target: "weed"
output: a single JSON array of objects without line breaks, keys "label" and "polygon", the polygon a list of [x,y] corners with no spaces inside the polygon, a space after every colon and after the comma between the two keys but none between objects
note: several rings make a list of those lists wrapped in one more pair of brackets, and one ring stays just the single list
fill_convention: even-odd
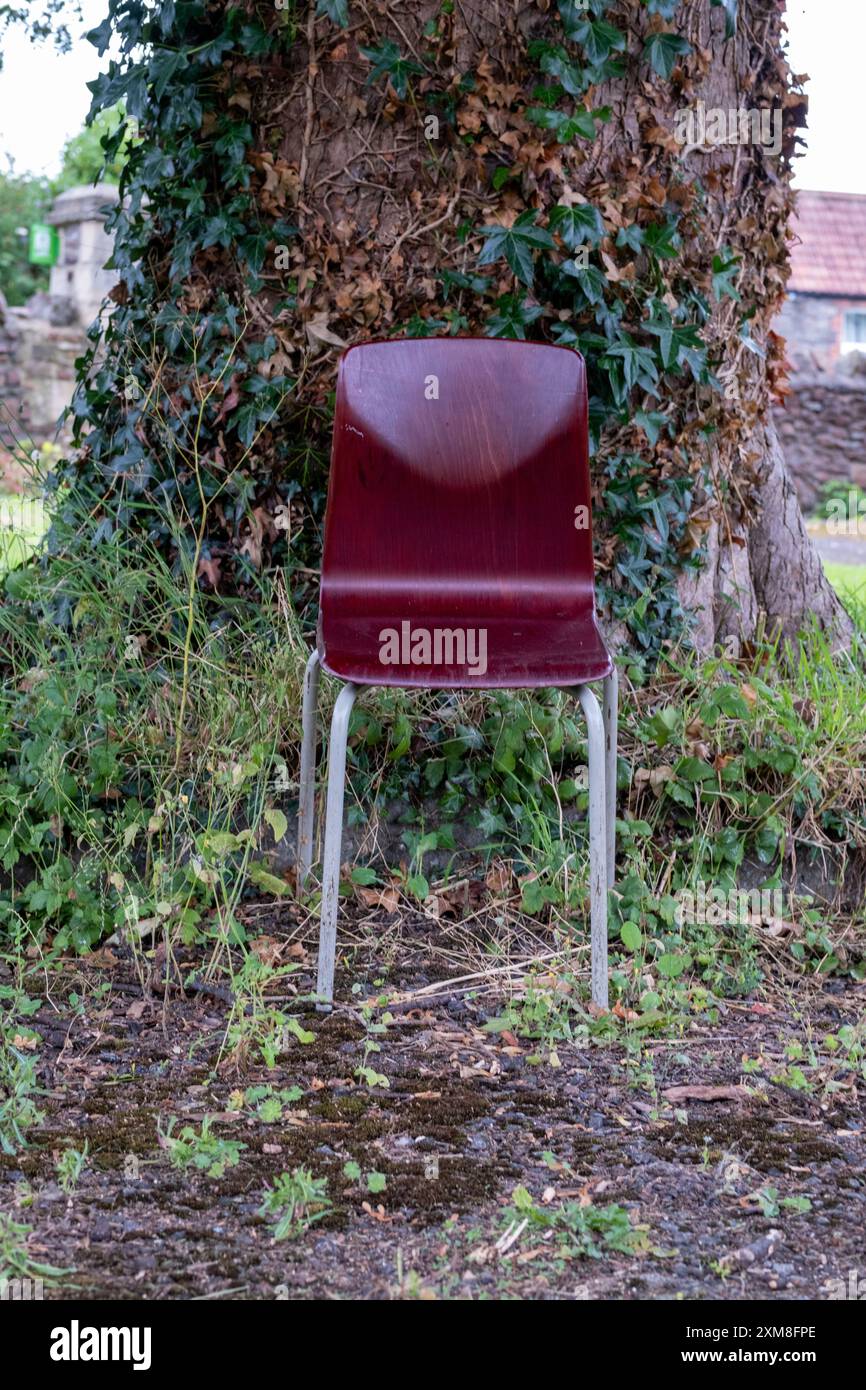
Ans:
[{"label": "weed", "polygon": [[25,1132],[41,1121],[42,1115],[34,1098],[39,1092],[36,1080],[36,1063],[34,1058],[25,1055],[16,1048],[8,1038],[0,1037],[0,1149],[9,1156],[26,1145]]},{"label": "weed", "polygon": [[185,1126],[176,1137],[172,1132],[178,1120],[172,1117],[165,1132],[159,1132],[159,1143],[168,1153],[172,1166],[180,1168],[192,1167],[204,1171],[207,1176],[214,1178],[222,1177],[226,1169],[237,1165],[241,1154],[247,1147],[244,1143],[229,1139],[220,1138],[211,1133],[211,1117],[205,1116],[198,1134],[192,1126]]},{"label": "weed", "polygon": [[331,1203],[327,1196],[327,1180],[323,1178],[314,1178],[310,1170],[300,1167],[290,1173],[284,1172],[277,1177],[273,1186],[266,1186],[264,1199],[258,1214],[277,1219],[270,1229],[275,1239],[281,1240],[303,1233],[315,1222],[323,1218],[331,1208]]},{"label": "weed", "polygon": [[8,1214],[0,1212],[0,1285],[5,1281],[36,1278],[53,1283],[72,1271],[63,1269],[31,1259],[28,1249],[28,1241],[33,1229],[25,1224],[15,1222]]},{"label": "weed", "polygon": [[86,1140],[82,1151],[73,1148],[65,1149],[56,1164],[56,1170],[58,1181],[64,1192],[70,1195],[74,1192],[87,1163],[89,1146]]},{"label": "weed", "polygon": [[366,1187],[366,1191],[375,1196],[385,1191],[387,1184],[387,1178],[383,1173],[376,1171],[371,1171],[367,1173],[365,1178],[361,1168],[357,1162],[350,1160],[344,1164],[343,1171],[344,1176],[351,1182],[360,1184]]},{"label": "weed", "polygon": [[586,1256],[598,1259],[602,1254],[602,1247],[623,1253],[635,1254],[650,1247],[646,1229],[633,1226],[626,1209],[615,1203],[602,1207],[570,1201],[548,1206],[538,1205],[524,1186],[518,1186],[512,1193],[513,1208],[506,1214],[507,1225],[505,1235],[499,1242],[499,1250],[507,1250],[514,1241],[515,1233],[529,1227],[542,1232],[552,1240],[560,1257],[571,1258]]}]

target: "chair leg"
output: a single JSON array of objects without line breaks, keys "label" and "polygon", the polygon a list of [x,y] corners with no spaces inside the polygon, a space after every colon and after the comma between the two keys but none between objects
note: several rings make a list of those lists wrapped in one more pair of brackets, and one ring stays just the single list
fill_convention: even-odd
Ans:
[{"label": "chair leg", "polygon": [[320,663],[317,651],[313,651],[307,662],[304,676],[302,714],[302,735],[298,819],[297,862],[297,879],[299,889],[303,886],[308,876],[312,861],[315,801],[316,745],[316,721]]},{"label": "chair leg", "polygon": [[333,993],[343,818],[346,754],[349,719],[358,690],[356,685],[347,682],[338,696],[332,716],[329,749],[325,836],[323,859],[317,990],[319,998],[318,1008],[323,1011],[330,1009]]},{"label": "chair leg", "polygon": [[615,875],[616,811],[617,789],[616,785],[617,767],[618,702],[618,674],[615,665],[610,675],[605,678],[603,686],[603,716],[605,733],[606,847],[606,866],[607,890],[613,889]]},{"label": "chair leg", "polygon": [[594,1004],[606,1010],[608,1003],[607,864],[605,758],[605,732],[602,714],[595,696],[588,686],[581,686],[576,691],[586,720],[588,749],[591,929],[591,996]]}]

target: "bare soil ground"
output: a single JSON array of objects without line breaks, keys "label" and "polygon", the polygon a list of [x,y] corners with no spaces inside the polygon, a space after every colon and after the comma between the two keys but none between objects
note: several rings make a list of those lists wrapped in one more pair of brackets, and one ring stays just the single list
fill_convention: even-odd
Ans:
[{"label": "bare soil ground", "polygon": [[[397,932],[369,931],[369,914],[350,931],[351,964],[338,978],[338,998],[353,1001],[328,1015],[298,1015],[314,1042],[292,1040],[271,1071],[255,1050],[228,1055],[223,1047],[231,995],[218,982],[192,992],[165,982],[164,954],[137,963],[126,947],[68,964],[61,995],[53,975],[40,1011],[29,1022],[41,1035],[42,1121],[18,1155],[0,1155],[0,1206],[33,1228],[30,1256],[73,1271],[45,1295],[57,1299],[323,1298],[820,1299],[852,1270],[866,1271],[866,1141],[862,1081],[824,1071],[806,1091],[770,1078],[792,1039],[803,1043],[861,1018],[866,990],[850,983],[802,984],[792,1005],[768,988],[757,998],[721,1004],[717,1021],[692,1021],[679,1036],[648,1037],[637,1053],[620,1037],[557,1043],[555,1063],[530,1040],[483,1030],[502,1005],[489,983],[473,991],[455,984],[449,929],[406,914]],[[553,1229],[511,1222],[512,1192],[520,1184],[546,1212],[565,1202],[623,1205],[645,1235],[638,1253],[575,1254]],[[275,1243],[259,1211],[265,1182],[300,1165],[327,1179],[333,1206],[324,1218],[294,1238]],[[246,1144],[238,1164],[217,1178],[171,1165],[158,1137],[172,1116],[198,1128],[208,1114],[215,1133]],[[290,993],[313,989],[314,942],[302,953],[293,909],[251,906],[246,916],[262,950],[283,945],[291,927],[300,971],[290,978]],[[368,1064],[389,1083],[369,1086],[354,1071],[365,1059],[367,1028],[360,1004],[383,988],[400,1001]],[[277,1122],[266,1123],[237,1093],[257,1084],[302,1091]],[[56,1157],[89,1142],[89,1162],[71,1196],[56,1181]],[[681,1085],[735,1088],[723,1099],[666,1098],[664,1091]],[[343,1174],[350,1161],[386,1177],[385,1190],[373,1194]],[[188,978],[195,954],[181,951],[175,979]],[[762,1070],[744,1074],[743,1058],[763,1059]]]}]

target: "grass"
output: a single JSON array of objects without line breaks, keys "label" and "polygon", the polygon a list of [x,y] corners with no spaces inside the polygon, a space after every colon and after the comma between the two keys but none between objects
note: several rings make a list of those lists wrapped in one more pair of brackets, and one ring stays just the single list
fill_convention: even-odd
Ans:
[{"label": "grass", "polygon": [[851,599],[860,604],[866,603],[866,565],[844,564],[829,562],[824,562],[825,575],[843,600]]},{"label": "grass", "polygon": [[36,548],[45,530],[45,522],[42,504],[37,500],[20,495],[0,492],[0,577],[5,572],[23,563]]},{"label": "grass", "polygon": [[[212,972],[228,974],[239,1001],[226,1044],[230,1052],[276,1057],[289,1017],[265,1004],[262,962],[248,949],[240,907],[249,896],[278,898],[292,891],[285,866],[293,832],[302,673],[308,647],[279,578],[249,601],[212,599],[198,589],[188,537],[178,531],[179,577],[143,546],[117,535],[94,551],[76,546],[74,516],[67,536],[57,534],[50,571],[23,566],[8,575],[0,625],[6,667],[0,702],[0,857],[8,878],[0,891],[0,915],[17,950],[35,946],[46,961],[89,950],[118,928],[149,943],[212,944]],[[726,892],[737,887],[746,864],[768,890],[782,886],[780,864],[825,857],[836,866],[866,850],[866,686],[859,635],[850,654],[835,655],[817,630],[795,652],[764,642],[742,661],[698,661],[683,650],[669,651],[648,685],[634,667],[623,669],[620,776],[619,877],[610,926],[618,961],[613,994],[649,1015],[697,980],[709,993],[746,994],[761,977],[757,937],[751,926],[678,923],[677,897],[704,882]],[[453,830],[471,827],[483,857],[503,866],[501,894],[546,931],[557,955],[586,938],[586,732],[571,700],[559,692],[424,694],[374,689],[355,707],[350,734],[350,824],[366,824],[382,806],[400,806],[402,848],[357,866],[345,892],[372,895],[424,911],[466,873]],[[784,946],[796,970],[860,970],[860,924],[802,902],[792,907],[796,930]],[[570,1023],[544,991],[521,1003],[521,1027],[567,1036]],[[322,716],[326,724],[330,683],[325,681]],[[864,609],[849,600],[861,629]]]}]

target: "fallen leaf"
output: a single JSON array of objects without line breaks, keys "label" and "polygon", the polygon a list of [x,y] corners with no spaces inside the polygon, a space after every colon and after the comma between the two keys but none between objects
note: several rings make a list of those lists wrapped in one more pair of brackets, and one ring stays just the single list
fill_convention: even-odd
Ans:
[{"label": "fallen leaf", "polygon": [[503,861],[494,861],[487,873],[485,879],[486,887],[495,895],[509,894],[513,877],[510,865]]},{"label": "fallen leaf", "polygon": [[305,330],[310,346],[315,350],[319,350],[327,345],[341,348],[347,345],[345,341],[329,329],[327,319],[327,311],[323,310],[307,321],[305,325]]},{"label": "fallen leaf", "polygon": [[273,967],[281,957],[285,944],[274,938],[263,935],[253,940],[250,944],[250,949],[265,966]]},{"label": "fallen leaf", "polygon": [[381,907],[388,913],[393,913],[398,910],[399,898],[397,890],[393,887],[383,888],[370,888],[355,884],[355,896],[367,907]]}]

